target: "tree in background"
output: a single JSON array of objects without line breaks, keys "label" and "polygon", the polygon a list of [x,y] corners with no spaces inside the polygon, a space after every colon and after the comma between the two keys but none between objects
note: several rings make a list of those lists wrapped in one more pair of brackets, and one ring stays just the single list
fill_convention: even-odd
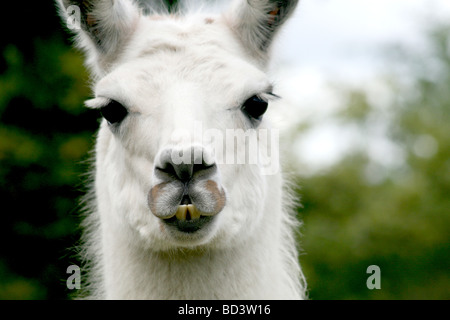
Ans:
[{"label": "tree in background", "polygon": [[[316,299],[450,299],[450,277],[448,272],[450,264],[450,134],[450,26],[438,25],[428,32],[428,45],[423,53],[413,53],[407,48],[394,48],[386,58],[389,71],[382,80],[386,97],[372,94],[362,87],[340,90],[340,94],[345,97],[345,105],[334,117],[344,125],[356,128],[355,134],[360,136],[361,143],[358,148],[323,173],[300,180],[303,207],[298,210],[305,222],[303,230],[302,245],[306,254],[301,257],[311,292],[309,297]],[[381,271],[381,290],[368,290],[366,280],[371,275],[365,272],[370,265],[378,265]],[[383,147],[381,137],[389,147]],[[381,130],[384,137],[379,136]]]}]

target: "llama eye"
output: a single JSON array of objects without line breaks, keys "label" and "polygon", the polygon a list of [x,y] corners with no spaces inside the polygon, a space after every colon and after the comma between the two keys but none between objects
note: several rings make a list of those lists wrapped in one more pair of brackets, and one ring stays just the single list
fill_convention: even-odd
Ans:
[{"label": "llama eye", "polygon": [[126,108],[122,105],[116,101],[113,100],[110,102],[105,106],[100,109],[101,115],[107,120],[109,124],[115,124],[119,123],[127,116],[128,112]]},{"label": "llama eye", "polygon": [[248,116],[256,120],[261,120],[263,115],[267,110],[268,106],[268,102],[255,95],[250,98],[246,101],[245,102],[242,107],[242,111]]}]

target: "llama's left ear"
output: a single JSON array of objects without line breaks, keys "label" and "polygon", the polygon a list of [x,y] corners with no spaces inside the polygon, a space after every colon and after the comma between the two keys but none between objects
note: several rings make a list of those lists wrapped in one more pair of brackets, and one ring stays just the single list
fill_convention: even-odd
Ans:
[{"label": "llama's left ear", "polygon": [[130,0],[56,0],[59,7],[61,15],[68,28],[77,34],[77,43],[87,54],[88,63],[95,69],[105,71],[106,67],[118,56],[130,37],[138,21],[140,13],[138,7]]},{"label": "llama's left ear", "polygon": [[266,56],[270,45],[276,33],[292,13],[300,0],[235,0],[231,10],[227,12],[226,17],[232,28],[241,39],[245,46],[258,56],[262,57]]}]

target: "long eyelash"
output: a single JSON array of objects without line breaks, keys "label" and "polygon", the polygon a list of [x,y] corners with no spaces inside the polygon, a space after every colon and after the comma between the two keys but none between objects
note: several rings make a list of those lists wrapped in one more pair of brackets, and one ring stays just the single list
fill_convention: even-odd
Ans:
[{"label": "long eyelash", "polygon": [[[271,92],[261,92],[263,93],[256,94],[254,95],[261,99],[267,102],[271,101],[275,101],[282,98],[281,97]],[[229,110],[236,110],[241,108],[242,106],[240,103],[239,105],[226,109]]]},{"label": "long eyelash", "polygon": [[267,93],[276,100],[279,99],[283,98],[282,97],[273,93]]},{"label": "long eyelash", "polygon": [[257,96],[262,99],[268,102],[269,101],[271,101],[281,99],[281,97],[271,92],[267,92],[259,94]]}]

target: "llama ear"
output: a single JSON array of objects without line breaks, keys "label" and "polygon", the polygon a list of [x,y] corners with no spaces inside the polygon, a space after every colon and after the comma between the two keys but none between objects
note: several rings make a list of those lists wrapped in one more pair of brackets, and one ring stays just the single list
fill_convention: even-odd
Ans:
[{"label": "llama ear", "polygon": [[61,15],[66,23],[68,28],[75,32],[78,36],[77,42],[87,53],[91,55],[89,58],[94,58],[99,65],[103,61],[111,61],[118,55],[133,31],[139,18],[139,9],[129,0],[56,0],[59,6]]},{"label": "llama ear", "polygon": [[261,57],[266,56],[270,45],[275,35],[282,25],[289,17],[297,6],[299,0],[236,0],[233,5],[232,9],[227,14],[227,18],[233,29],[239,36],[245,45],[254,53]]}]

